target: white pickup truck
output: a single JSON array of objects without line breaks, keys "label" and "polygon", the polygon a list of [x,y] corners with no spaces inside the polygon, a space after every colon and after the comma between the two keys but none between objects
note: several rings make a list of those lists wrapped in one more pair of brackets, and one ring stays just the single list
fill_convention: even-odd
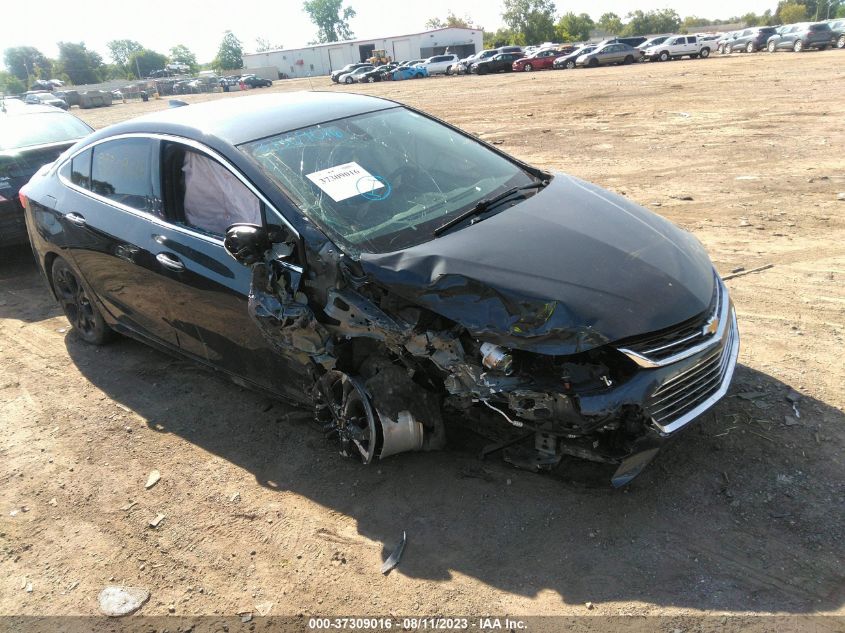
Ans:
[{"label": "white pickup truck", "polygon": [[644,51],[643,60],[660,61],[666,61],[686,56],[694,59],[699,57],[707,58],[716,46],[715,39],[692,35],[676,35],[668,38],[660,44],[648,48]]}]

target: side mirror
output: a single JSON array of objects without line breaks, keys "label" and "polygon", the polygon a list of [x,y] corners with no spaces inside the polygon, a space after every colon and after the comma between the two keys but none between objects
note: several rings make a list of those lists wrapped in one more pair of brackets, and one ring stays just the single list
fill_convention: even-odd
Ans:
[{"label": "side mirror", "polygon": [[252,224],[234,224],[227,229],[224,241],[224,248],[238,262],[246,266],[250,266],[263,260],[265,253],[273,246],[267,231],[264,227]]}]

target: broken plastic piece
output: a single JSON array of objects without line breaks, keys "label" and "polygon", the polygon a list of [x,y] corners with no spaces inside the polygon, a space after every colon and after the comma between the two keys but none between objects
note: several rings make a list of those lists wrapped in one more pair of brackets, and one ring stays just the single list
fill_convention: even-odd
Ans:
[{"label": "broken plastic piece", "polygon": [[402,538],[400,542],[386,561],[382,564],[381,573],[386,575],[397,566],[400,561],[402,555],[406,544],[406,532],[403,530]]}]

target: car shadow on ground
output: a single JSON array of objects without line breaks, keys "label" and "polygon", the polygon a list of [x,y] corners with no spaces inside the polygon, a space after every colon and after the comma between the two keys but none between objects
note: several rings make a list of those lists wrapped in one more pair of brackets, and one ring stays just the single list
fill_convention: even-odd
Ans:
[{"label": "car shadow on ground", "polygon": [[841,511],[843,494],[841,436],[845,415],[823,402],[804,397],[798,402],[799,420],[786,396],[791,387],[748,367],[739,366],[730,394],[660,455],[644,474],[623,490],[611,490],[605,478],[579,474],[578,462],[569,462],[563,476],[542,476],[515,470],[497,460],[483,462],[461,447],[437,453],[400,455],[366,468],[343,458],[312,422],[311,415],[241,388],[213,373],[124,338],[99,353],[70,334],[66,338],[67,351],[85,377],[111,398],[143,416],[152,430],[174,434],[251,472],[260,485],[272,490],[289,490],[354,519],[360,534],[383,544],[385,558],[405,529],[409,542],[397,573],[420,579],[447,580],[455,573],[469,575],[497,588],[529,597],[553,589],[568,603],[623,601],[698,609],[803,613],[840,608],[845,597],[841,544],[845,538]]},{"label": "car shadow on ground", "polygon": [[44,301],[44,296],[48,294],[45,282],[38,271],[32,250],[28,245],[0,248],[0,319],[18,319],[28,323],[40,321],[60,315],[62,311],[54,301]]}]

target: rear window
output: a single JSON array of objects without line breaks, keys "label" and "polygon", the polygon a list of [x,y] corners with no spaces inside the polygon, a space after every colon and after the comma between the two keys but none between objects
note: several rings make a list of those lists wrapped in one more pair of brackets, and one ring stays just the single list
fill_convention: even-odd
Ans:
[{"label": "rear window", "polygon": [[810,30],[815,31],[821,31],[830,30],[830,26],[829,25],[825,23],[820,23],[822,24],[815,24],[810,26]]},{"label": "rear window", "polygon": [[759,32],[764,34],[775,33],[776,31],[777,30],[773,27],[769,27],[767,28],[763,28],[759,29]]},{"label": "rear window", "polygon": [[77,140],[90,134],[93,130],[80,120],[72,115],[58,111],[29,114],[11,115],[0,115],[0,150],[7,150],[67,141]]}]

